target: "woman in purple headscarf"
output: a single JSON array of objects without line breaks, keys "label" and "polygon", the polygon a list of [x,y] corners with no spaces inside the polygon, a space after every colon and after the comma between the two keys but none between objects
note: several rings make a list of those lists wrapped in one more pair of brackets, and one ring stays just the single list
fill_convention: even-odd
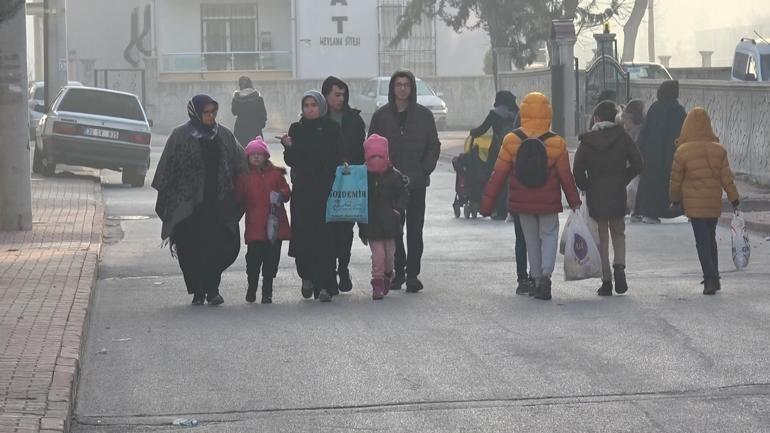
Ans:
[{"label": "woman in purple headscarf", "polygon": [[162,239],[169,242],[172,254],[178,258],[188,292],[193,295],[193,305],[202,305],[206,301],[213,306],[224,302],[219,290],[221,275],[237,258],[240,247],[240,237],[238,223],[243,214],[243,207],[236,201],[234,192],[236,177],[247,170],[246,159],[232,132],[215,121],[219,105],[209,95],[195,95],[187,105],[189,121],[175,129],[169,137],[156,170],[152,185],[157,191],[156,212],[162,221]]}]

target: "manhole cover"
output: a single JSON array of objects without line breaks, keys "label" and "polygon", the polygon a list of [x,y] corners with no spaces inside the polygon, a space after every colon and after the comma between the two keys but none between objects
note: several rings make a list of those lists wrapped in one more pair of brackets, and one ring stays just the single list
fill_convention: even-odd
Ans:
[{"label": "manhole cover", "polygon": [[119,216],[108,216],[107,218],[108,220],[129,221],[147,220],[151,218],[150,216],[142,215],[121,215]]}]

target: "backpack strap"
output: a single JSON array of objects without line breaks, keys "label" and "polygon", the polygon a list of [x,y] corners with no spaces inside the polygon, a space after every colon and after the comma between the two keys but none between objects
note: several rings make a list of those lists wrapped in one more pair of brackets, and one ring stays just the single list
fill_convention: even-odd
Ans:
[{"label": "backpack strap", "polygon": [[514,133],[523,143],[523,141],[528,139],[529,137],[519,128],[512,131],[513,135]]},{"label": "backpack strap", "polygon": [[555,132],[549,131],[545,133],[538,137],[541,141],[545,142],[548,139],[556,136]]}]

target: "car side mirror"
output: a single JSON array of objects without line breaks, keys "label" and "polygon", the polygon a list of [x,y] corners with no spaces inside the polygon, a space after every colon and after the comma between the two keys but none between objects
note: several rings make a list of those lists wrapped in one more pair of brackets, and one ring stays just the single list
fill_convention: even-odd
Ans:
[{"label": "car side mirror", "polygon": [[33,107],[33,111],[41,113],[46,113],[45,105],[37,104]]},{"label": "car side mirror", "polygon": [[444,93],[442,92],[437,92],[436,95],[437,97],[442,98],[444,97]]},{"label": "car side mirror", "polygon": [[752,73],[747,73],[745,76],[745,80],[748,81],[757,81],[756,75]]},{"label": "car side mirror", "polygon": [[153,127],[154,125],[154,121],[152,119],[148,119],[147,122],[150,127]]},{"label": "car side mirror", "polygon": [[375,93],[373,92],[368,92],[366,96],[370,98],[374,98],[375,97]]}]

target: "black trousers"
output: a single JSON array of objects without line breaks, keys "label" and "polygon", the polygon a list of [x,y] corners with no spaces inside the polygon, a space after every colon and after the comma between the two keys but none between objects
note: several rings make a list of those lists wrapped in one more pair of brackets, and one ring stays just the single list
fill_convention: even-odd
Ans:
[{"label": "black trousers", "polygon": [[238,235],[230,231],[223,225],[207,217],[194,214],[178,224],[175,228],[172,237],[180,267],[183,273],[185,283],[189,294],[199,293],[213,297],[219,294],[219,288],[222,274],[236,259],[240,250],[240,240]]},{"label": "black trousers", "polygon": [[426,205],[426,188],[409,189],[409,200],[405,211],[402,215],[401,221],[402,227],[405,227],[406,237],[406,249],[405,249],[403,237],[396,237],[395,268],[396,274],[416,277],[420,274],[421,268],[421,260],[424,248],[423,237],[423,233]]},{"label": "black trousers", "polygon": [[519,216],[518,214],[513,214],[515,231],[515,256],[517,268],[517,277],[522,278],[528,277],[527,264],[527,250],[524,235]]},{"label": "black trousers", "polygon": [[348,272],[348,268],[351,260],[351,252],[354,236],[354,223],[332,223],[335,241],[335,252],[337,264],[337,274]]},{"label": "black trousers", "polygon": [[696,242],[696,247],[704,278],[719,278],[718,263],[718,254],[716,238],[716,227],[718,222],[717,218],[691,218],[691,222]]},{"label": "black trousers", "polygon": [[268,241],[254,241],[248,244],[246,256],[246,269],[249,287],[258,287],[260,275],[266,280],[272,280],[276,276],[280,260],[282,243],[279,239],[274,244]]}]

